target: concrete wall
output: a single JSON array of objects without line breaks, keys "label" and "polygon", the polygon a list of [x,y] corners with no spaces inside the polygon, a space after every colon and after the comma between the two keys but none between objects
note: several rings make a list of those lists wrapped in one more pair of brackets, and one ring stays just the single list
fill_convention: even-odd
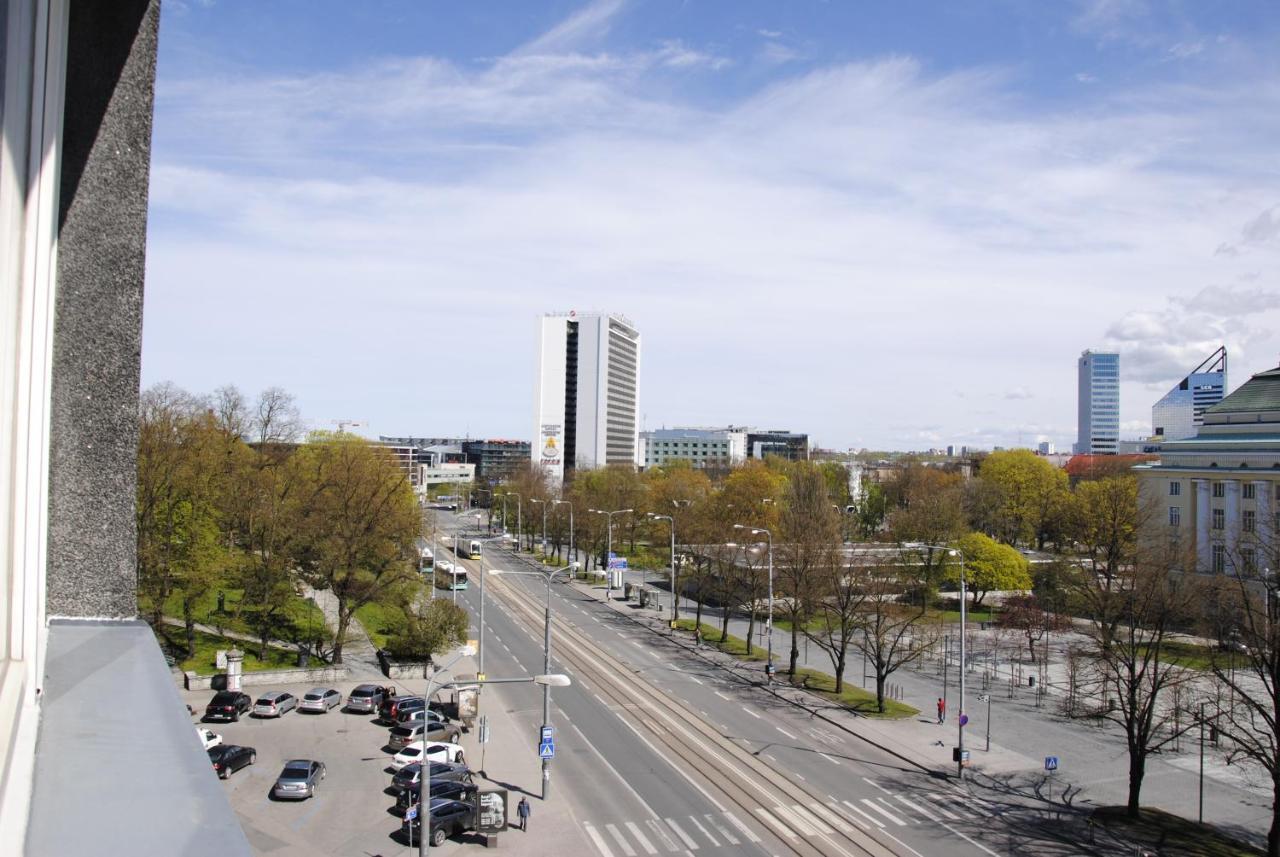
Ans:
[{"label": "concrete wall", "polygon": [[[241,673],[241,687],[264,687],[284,685],[334,685],[348,680],[348,668],[343,666],[325,668],[258,671]],[[211,690],[214,676],[202,676],[192,672],[177,672],[177,676],[180,684],[189,690]]]}]

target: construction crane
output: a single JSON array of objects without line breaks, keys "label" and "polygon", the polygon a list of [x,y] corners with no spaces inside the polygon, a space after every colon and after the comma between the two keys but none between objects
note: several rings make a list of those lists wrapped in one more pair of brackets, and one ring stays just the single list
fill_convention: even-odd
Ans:
[{"label": "construction crane", "polygon": [[348,428],[367,428],[367,423],[362,420],[338,419],[332,419],[327,421],[328,424],[337,426],[337,434],[344,434]]}]

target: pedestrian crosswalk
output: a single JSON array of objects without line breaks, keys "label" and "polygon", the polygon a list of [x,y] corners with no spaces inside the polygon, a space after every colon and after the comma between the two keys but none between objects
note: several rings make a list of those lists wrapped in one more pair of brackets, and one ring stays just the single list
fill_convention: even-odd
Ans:
[{"label": "pedestrian crosswalk", "polygon": [[700,852],[764,841],[756,830],[766,831],[782,841],[874,830],[890,831],[909,826],[931,823],[944,824],[968,820],[984,820],[997,814],[993,804],[975,796],[946,789],[900,793],[880,789],[885,793],[871,797],[839,799],[832,796],[826,802],[785,803],[755,807],[748,817],[756,825],[755,829],[732,811],[627,821],[583,822],[585,832],[601,857],[656,857],[667,854]]}]

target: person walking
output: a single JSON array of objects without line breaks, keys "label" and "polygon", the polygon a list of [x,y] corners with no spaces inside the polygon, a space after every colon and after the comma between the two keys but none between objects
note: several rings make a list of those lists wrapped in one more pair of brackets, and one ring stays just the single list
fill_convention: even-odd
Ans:
[{"label": "person walking", "polygon": [[528,820],[531,814],[531,808],[526,798],[522,796],[517,808],[517,813],[519,820],[519,829],[522,831],[527,831]]},{"label": "person walking", "polygon": [[695,629],[695,648],[699,650],[702,646],[702,634],[700,626]]},{"label": "person walking", "polygon": [[937,720],[938,724],[944,724],[946,712],[946,704],[943,698],[938,698],[937,703]]}]

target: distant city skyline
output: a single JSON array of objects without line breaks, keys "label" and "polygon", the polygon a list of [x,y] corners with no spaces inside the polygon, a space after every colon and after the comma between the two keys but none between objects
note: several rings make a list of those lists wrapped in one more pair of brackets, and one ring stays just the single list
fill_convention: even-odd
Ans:
[{"label": "distant city skyline", "polygon": [[1264,0],[1214,5],[1083,0],[1057,4],[933,4],[923,28],[919,6],[808,3],[664,4],[607,0],[593,3],[357,4],[288,0],[270,5],[172,2],[163,5],[149,213],[143,377],[205,392],[232,382],[251,394],[270,385],[288,389],[315,423],[359,419],[369,435],[420,432],[529,439],[531,318],[548,309],[621,308],[646,334],[641,427],[735,423],[791,427],[827,449],[1031,446],[1045,440],[1067,450],[1077,435],[1072,360],[1088,345],[1122,354],[1120,436],[1149,435],[1151,405],[1212,349],[1227,344],[1238,379],[1273,366],[1280,351],[1280,181],[1271,167],[1280,130],[1280,14]]}]

